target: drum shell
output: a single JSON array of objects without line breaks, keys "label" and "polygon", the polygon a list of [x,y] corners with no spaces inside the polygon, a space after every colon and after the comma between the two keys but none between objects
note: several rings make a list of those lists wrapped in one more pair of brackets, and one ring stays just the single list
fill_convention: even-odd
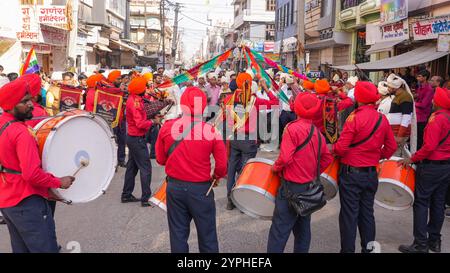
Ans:
[{"label": "drum shell", "polygon": [[338,191],[339,176],[340,164],[340,160],[336,158],[332,161],[332,162],[327,168],[321,175],[320,179],[321,183],[324,187],[325,196],[327,201],[333,199],[336,195]]},{"label": "drum shell", "polygon": [[167,182],[168,181],[164,180],[161,186],[158,190],[149,200],[152,203],[156,206],[157,206],[166,212],[167,212],[167,201],[166,197],[167,191]]}]

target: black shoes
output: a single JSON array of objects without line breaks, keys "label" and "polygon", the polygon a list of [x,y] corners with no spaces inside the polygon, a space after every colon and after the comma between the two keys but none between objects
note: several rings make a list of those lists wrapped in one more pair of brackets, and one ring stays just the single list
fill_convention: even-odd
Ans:
[{"label": "black shoes", "polygon": [[228,210],[232,210],[236,207],[235,206],[230,197],[228,197],[228,200],[226,208]]},{"label": "black shoes", "polygon": [[429,248],[428,244],[419,244],[415,242],[411,245],[400,245],[399,247],[399,251],[403,253],[427,253],[429,252]]},{"label": "black shoes", "polygon": [[126,168],[126,163],[124,162],[119,162],[118,165],[119,167]]},{"label": "black shoes", "polygon": [[441,251],[441,240],[437,240],[431,241],[431,239],[428,243],[429,250],[433,251],[431,252],[440,253]]},{"label": "black shoes", "polygon": [[153,206],[150,202],[146,201],[148,202],[141,202],[141,206],[144,207],[153,207]]},{"label": "black shoes", "polygon": [[137,198],[132,195],[128,197],[123,197],[121,198],[121,202],[124,203],[137,202],[141,201],[141,200]]}]

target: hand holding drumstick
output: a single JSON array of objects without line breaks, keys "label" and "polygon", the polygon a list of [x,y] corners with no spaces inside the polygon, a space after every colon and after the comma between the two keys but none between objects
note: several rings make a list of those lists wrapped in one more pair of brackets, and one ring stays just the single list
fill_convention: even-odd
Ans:
[{"label": "hand holding drumstick", "polygon": [[60,188],[63,189],[67,189],[72,185],[75,180],[75,177],[80,170],[88,166],[89,164],[89,160],[85,159],[81,159],[83,160],[80,160],[80,165],[77,169],[72,176],[67,176],[60,178],[61,184]]},{"label": "hand holding drumstick", "polygon": [[214,179],[212,182],[210,187],[206,194],[206,196],[209,196],[209,194],[213,187],[217,187],[219,183],[219,179]]}]

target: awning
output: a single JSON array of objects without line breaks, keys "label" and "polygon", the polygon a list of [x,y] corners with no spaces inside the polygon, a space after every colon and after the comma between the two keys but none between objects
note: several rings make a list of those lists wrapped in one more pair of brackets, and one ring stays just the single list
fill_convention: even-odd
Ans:
[{"label": "awning", "polygon": [[315,49],[320,49],[329,47],[333,47],[347,45],[351,45],[352,43],[352,37],[351,33],[341,32],[333,32],[333,34],[332,38],[321,40],[317,42],[306,44],[305,47],[306,50]]},{"label": "awning", "polygon": [[350,71],[358,69],[365,70],[379,71],[388,69],[401,68],[418,65],[432,61],[440,58],[449,54],[448,52],[437,52],[436,44],[429,44],[397,56],[376,61],[357,64],[357,68],[355,65],[333,66],[331,67],[336,69]]},{"label": "awning", "polygon": [[373,45],[366,51],[365,55],[368,55],[383,52],[392,50],[394,46],[398,44],[404,42],[402,41],[388,41],[390,42],[385,42],[377,43]]},{"label": "awning", "polygon": [[95,44],[94,47],[102,51],[111,52],[113,51],[106,46],[101,44]]},{"label": "awning", "polygon": [[126,51],[133,51],[137,53],[141,52],[141,50],[137,49],[132,47],[127,44],[120,41],[113,40],[109,40],[113,43],[119,46],[120,46],[121,49],[126,49]]}]

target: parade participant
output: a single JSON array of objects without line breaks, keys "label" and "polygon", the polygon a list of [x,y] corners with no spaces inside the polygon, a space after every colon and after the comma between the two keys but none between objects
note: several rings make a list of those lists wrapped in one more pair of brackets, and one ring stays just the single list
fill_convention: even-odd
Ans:
[{"label": "parade participant", "polygon": [[378,91],[381,96],[380,102],[378,106],[378,112],[382,113],[382,114],[387,116],[389,114],[393,97],[394,96],[390,94],[388,87],[387,82],[381,80],[378,84]]},{"label": "parade participant", "polygon": [[[315,95],[308,93],[302,93],[297,96],[294,105],[294,109],[298,118],[287,125],[281,144],[280,153],[273,166],[273,170],[279,174],[282,178],[282,184],[277,194],[275,205],[274,213],[268,239],[267,252],[272,253],[282,253],[288,240],[291,230],[294,235],[294,253],[308,253],[311,239],[311,228],[310,226],[311,216],[298,216],[290,207],[285,195],[286,190],[293,193],[301,193],[307,191],[317,176],[318,170],[322,173],[332,161],[332,156],[327,147],[323,135],[316,129],[312,123],[312,119],[320,109],[320,102]],[[320,157],[320,166],[318,166],[319,148],[319,138],[321,138]],[[305,145],[302,149],[297,151],[297,147]],[[314,127],[315,129],[309,139],[309,136]]]},{"label": "parade participant", "polygon": [[[167,97],[165,98],[167,98],[174,102],[174,104],[170,109],[165,115],[164,120],[166,121],[172,119],[178,118],[181,113],[180,103],[181,91],[177,84],[167,88],[163,88],[161,91],[165,92]],[[163,74],[163,82],[169,81],[173,79],[175,75],[174,71],[170,70],[165,70]]]},{"label": "parade participant", "polygon": [[226,97],[232,94],[232,92],[230,88],[229,87],[229,83],[230,85],[229,79],[226,77],[222,77],[221,82],[221,90],[219,96],[218,104],[222,106],[225,98]]},{"label": "parade participant", "polygon": [[[236,174],[240,173],[247,160],[255,157],[257,153],[256,127],[257,123],[257,114],[262,107],[270,108],[274,105],[278,105],[279,101],[277,97],[272,94],[265,83],[261,85],[271,100],[265,100],[258,98],[253,92],[249,97],[248,95],[251,83],[251,76],[246,73],[240,73],[236,81],[239,88],[231,95],[225,99],[225,104],[231,106],[227,111],[232,110],[232,116],[227,112],[225,116],[232,118],[227,118],[227,123],[231,124],[235,130],[233,131],[234,137],[230,142],[230,153],[228,161],[227,194],[228,200],[226,210],[231,210],[235,208],[230,196],[233,187],[236,181]],[[233,116],[233,112],[240,118],[238,122]]]},{"label": "parade participant", "polygon": [[209,107],[210,106],[213,106],[218,104],[218,99],[220,92],[220,87],[217,83],[217,75],[214,73],[209,73],[208,76],[208,83],[206,86],[206,90],[210,99],[208,102]]},{"label": "parade participant", "polygon": [[[135,202],[141,201],[141,204],[144,208],[150,206],[149,199],[151,195],[150,182],[151,184],[151,163],[149,153],[145,139],[145,135],[150,128],[155,123],[159,123],[159,116],[152,120],[147,120],[142,98],[145,94],[147,83],[146,79],[142,77],[138,77],[133,79],[128,86],[129,96],[126,105],[126,118],[128,126],[128,133],[126,141],[129,151],[129,159],[127,163],[123,190],[121,199],[122,203]],[[135,184],[135,178],[139,170],[140,174],[140,178],[142,191],[142,196],[140,200],[132,195]]]},{"label": "parade participant", "polygon": [[[260,143],[259,148],[263,151],[268,152],[272,152],[273,148],[263,143],[268,143],[272,140],[272,136],[271,127],[272,129],[271,122],[273,109],[263,109],[259,111],[258,120],[258,139]],[[264,78],[263,78],[258,81],[258,91],[256,92],[256,96],[261,99],[265,100],[270,101],[269,97],[263,86],[266,82]],[[268,91],[275,95],[272,90]],[[260,129],[260,127],[267,127],[264,129]]]},{"label": "parade participant", "polygon": [[7,78],[9,79],[9,82],[11,82],[15,80],[19,77],[18,73],[12,72],[7,74]]},{"label": "parade participant", "polygon": [[118,70],[113,70],[108,74],[107,81],[110,85],[112,85],[117,88],[120,88],[121,82],[121,72]]},{"label": "parade participant", "polygon": [[389,113],[387,116],[395,137],[397,144],[397,150],[394,155],[401,157],[404,155],[404,147],[408,139],[411,137],[410,142],[412,153],[416,150],[417,141],[416,128],[417,124],[415,119],[414,102],[413,97],[409,89],[409,87],[403,79],[394,74],[390,74],[387,80],[387,83],[390,94],[394,95]]},{"label": "parade participant", "polygon": [[322,111],[319,111],[316,116],[313,120],[315,125],[325,136],[328,143],[333,143],[337,140],[339,124],[338,117],[337,113],[354,105],[352,100],[343,92],[339,89],[332,91],[330,86],[327,80],[323,79],[324,80],[317,80],[314,84],[314,88],[318,96],[321,101],[321,107]]},{"label": "parade participant", "polygon": [[64,72],[62,75],[62,84],[70,86],[74,86],[75,82],[74,79],[74,75],[75,77],[74,73],[70,72]]},{"label": "parade participant", "polygon": [[36,141],[30,129],[24,122],[32,118],[33,105],[31,101],[32,94],[37,94],[40,89],[40,79],[38,75],[28,75],[19,78],[15,81],[4,86],[0,90],[0,105],[5,111],[0,118],[0,175],[0,210],[8,227],[11,240],[11,245],[13,253],[42,253],[47,252],[58,253],[55,229],[55,223],[47,200],[50,188],[59,188],[66,189],[71,186],[75,178],[70,176],[59,178],[45,172],[42,168]]},{"label": "parade participant", "polygon": [[90,76],[87,80],[87,84],[88,88],[86,92],[86,97],[85,110],[91,112],[93,112],[94,108],[94,102],[95,94],[97,83],[101,82],[104,80],[104,76],[102,74],[98,73],[99,74],[94,74]]},{"label": "parade participant", "polygon": [[410,245],[400,245],[399,251],[405,253],[424,253],[430,250],[434,252],[441,252],[441,231],[444,221],[446,195],[450,182],[450,91],[439,87],[436,90],[433,101],[435,111],[431,116],[425,129],[423,146],[409,158],[398,161],[405,166],[407,166],[413,163],[417,164],[415,188],[415,197],[413,207],[413,228],[414,242]]},{"label": "parade participant", "polygon": [[85,90],[87,89],[87,78],[88,78],[85,74],[81,74],[78,78],[79,84],[78,88]]},{"label": "parade participant", "polygon": [[357,76],[351,76],[346,82],[345,86],[347,90],[347,96],[352,99],[353,102],[355,102],[354,94],[354,90],[356,83],[359,80]]},{"label": "parade participant", "polygon": [[306,92],[314,92],[314,83],[308,80],[303,80],[303,84],[302,82],[303,87]]},{"label": "parade participant", "polygon": [[[281,112],[279,118],[279,142],[281,143],[283,132],[286,125],[290,122],[296,119],[296,114],[292,111],[291,106],[289,102],[281,101],[280,99]],[[285,82],[280,88],[280,92],[283,92],[290,101],[293,96],[295,91],[293,90],[294,86],[294,79],[288,75],[286,73],[283,78]]]},{"label": "parade participant", "polygon": [[[211,184],[225,176],[227,168],[225,147],[220,134],[214,127],[202,121],[202,115],[207,104],[206,96],[198,87],[190,87],[185,90],[181,98],[183,117],[168,121],[162,127],[156,145],[156,157],[158,163],[164,166],[167,177],[167,216],[169,228],[171,253],[185,253],[189,252],[188,240],[190,231],[190,224],[193,218],[197,229],[199,250],[202,253],[215,253],[219,251],[216,227],[216,211],[213,191],[206,195]],[[213,176],[211,178],[211,154],[215,160]]]},{"label": "parade participant", "polygon": [[341,167],[339,175],[339,191],[341,207],[339,217],[339,224],[341,239],[341,252],[355,252],[355,245],[357,227],[360,233],[362,252],[371,252],[369,243],[375,240],[374,198],[378,187],[378,177],[376,167],[381,159],[390,158],[396,149],[396,142],[386,117],[376,111],[375,104],[380,98],[377,88],[371,83],[358,81],[355,88],[355,98],[359,107],[350,115],[345,123],[341,136],[332,148],[333,153],[341,158]]},{"label": "parade participant", "polygon": [[427,123],[428,118],[431,114],[432,106],[432,102],[434,91],[431,85],[428,81],[430,76],[430,74],[427,70],[423,70],[418,73],[416,77],[418,86],[415,92],[416,96],[415,101],[415,106],[417,117],[417,149],[421,148],[423,143],[423,139],[424,129]]}]

